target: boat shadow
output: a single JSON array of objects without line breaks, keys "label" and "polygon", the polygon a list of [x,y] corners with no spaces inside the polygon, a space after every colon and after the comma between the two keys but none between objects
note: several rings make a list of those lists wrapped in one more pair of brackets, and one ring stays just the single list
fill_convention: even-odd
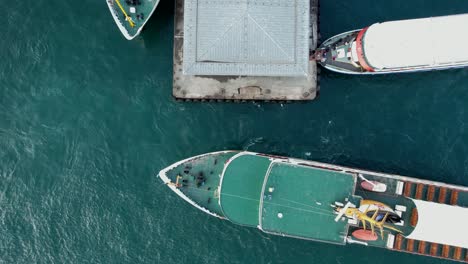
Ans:
[{"label": "boat shadow", "polygon": [[173,41],[174,14],[175,6],[173,1],[161,0],[157,8],[143,29],[138,41],[141,41],[147,49],[159,49],[161,46],[161,42],[165,42],[170,41],[171,44]]}]

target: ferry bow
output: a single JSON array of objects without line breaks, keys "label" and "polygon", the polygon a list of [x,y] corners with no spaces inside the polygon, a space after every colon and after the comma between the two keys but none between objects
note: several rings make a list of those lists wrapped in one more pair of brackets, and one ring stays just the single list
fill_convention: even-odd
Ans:
[{"label": "ferry bow", "polygon": [[121,32],[127,40],[131,40],[140,34],[143,29],[145,25],[156,9],[159,3],[159,0],[106,0],[107,5],[116,24]]}]

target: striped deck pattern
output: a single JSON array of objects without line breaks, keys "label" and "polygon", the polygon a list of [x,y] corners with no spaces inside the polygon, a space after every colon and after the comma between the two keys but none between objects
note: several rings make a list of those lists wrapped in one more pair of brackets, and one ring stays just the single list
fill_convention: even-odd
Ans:
[{"label": "striped deck pattern", "polygon": [[[436,243],[432,243],[424,241],[418,241],[411,239],[406,239],[403,235],[398,234],[395,239],[393,250],[403,251],[417,254],[430,256],[448,259],[465,262],[468,262],[468,249],[446,245],[441,245]],[[455,189],[451,189],[444,187],[440,187],[433,185],[428,185],[421,183],[405,182],[403,189],[403,195],[410,198],[436,202],[446,204],[455,205],[459,204],[460,191]],[[414,227],[417,225],[418,217],[418,212],[415,207],[411,212],[410,225]]]}]

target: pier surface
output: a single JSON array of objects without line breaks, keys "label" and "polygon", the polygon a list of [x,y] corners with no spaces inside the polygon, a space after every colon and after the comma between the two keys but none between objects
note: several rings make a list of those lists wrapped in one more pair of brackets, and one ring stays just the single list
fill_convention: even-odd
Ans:
[{"label": "pier surface", "polygon": [[[173,70],[173,95],[176,99],[189,100],[247,100],[288,101],[311,100],[315,99],[318,91],[317,78],[317,66],[315,61],[309,61],[309,72],[306,76],[292,77],[272,77],[250,76],[204,76],[184,75],[182,68],[184,57],[183,51],[184,35],[184,0],[176,0],[175,16],[175,20]],[[309,50],[315,50],[317,45],[318,33],[318,0],[310,0],[310,34]]]}]

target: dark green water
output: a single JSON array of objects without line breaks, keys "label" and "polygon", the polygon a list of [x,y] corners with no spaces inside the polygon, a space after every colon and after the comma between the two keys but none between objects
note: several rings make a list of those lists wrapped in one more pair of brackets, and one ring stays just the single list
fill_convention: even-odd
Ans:
[{"label": "dark green water", "polygon": [[[322,71],[320,98],[314,102],[281,105],[252,103],[243,104],[177,103],[171,97],[173,10],[171,1],[164,0],[140,39],[128,43],[118,32],[103,0],[63,1],[59,0],[2,1],[0,59],[0,263],[358,263],[447,263],[451,262],[353,245],[343,247],[272,236],[210,217],[195,209],[169,191],[156,177],[157,171],[173,162],[197,154],[224,149],[243,149],[292,156],[464,185],[468,185],[468,69],[428,73],[366,77],[345,76]],[[468,12],[468,0],[435,0],[351,1],[321,0],[321,32],[323,38],[380,21]],[[457,30],[466,34],[467,25],[461,25]],[[456,48],[460,45],[448,41],[447,48]]]}]

